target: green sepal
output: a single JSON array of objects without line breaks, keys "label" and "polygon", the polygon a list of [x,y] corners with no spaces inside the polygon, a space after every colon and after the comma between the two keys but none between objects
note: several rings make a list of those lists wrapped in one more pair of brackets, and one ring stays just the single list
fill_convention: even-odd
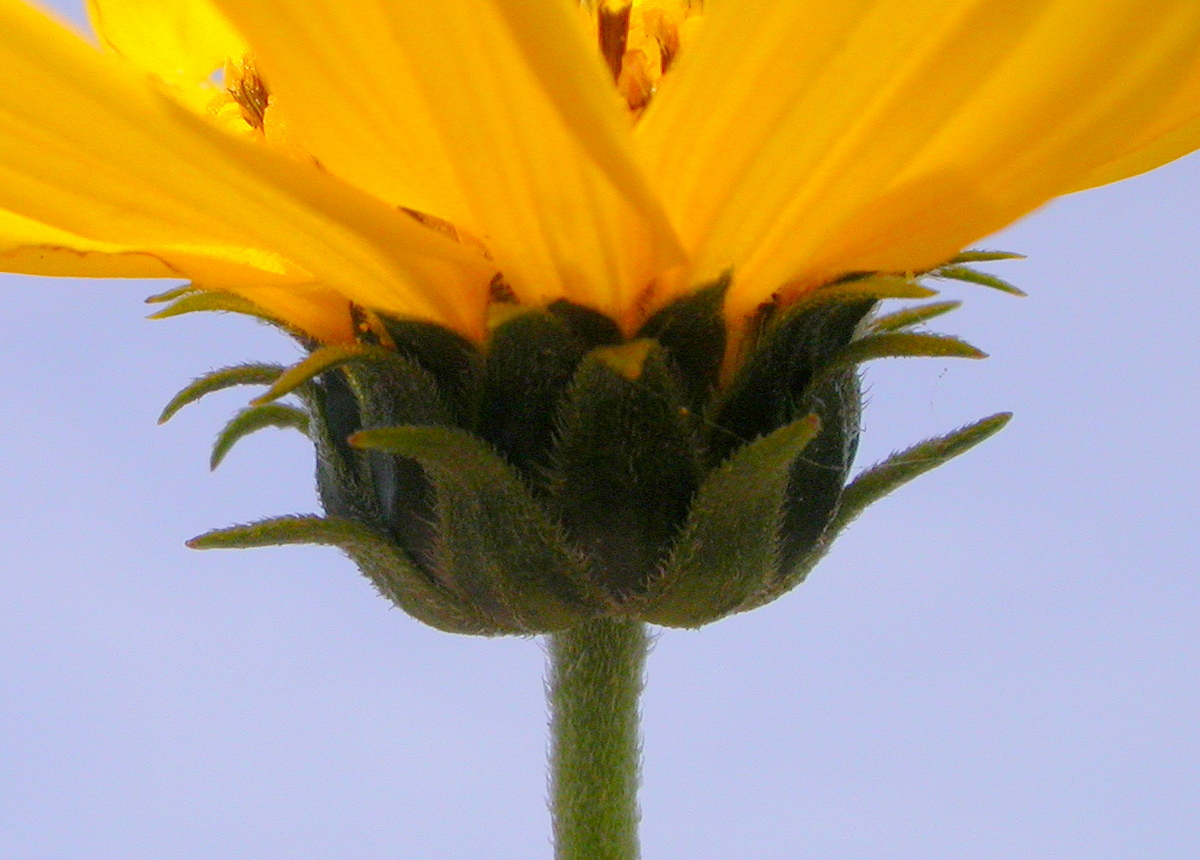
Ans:
[{"label": "green sepal", "polygon": [[856,453],[861,425],[861,389],[857,372],[851,370],[835,374],[813,388],[807,399],[821,423],[818,435],[792,464],[790,469],[787,500],[781,532],[779,567],[781,572],[788,570],[800,558],[806,555],[825,533],[836,510]]},{"label": "green sepal", "polygon": [[238,412],[224,427],[215,441],[210,458],[210,468],[215,470],[236,443],[249,434],[268,427],[296,429],[309,436],[309,414],[303,410],[295,407],[276,403],[270,403],[257,406],[252,406]]},{"label": "green sepal", "polygon": [[863,471],[843,491],[841,505],[831,525],[831,532],[836,534],[852,521],[869,505],[882,498],[900,486],[962,454],[1003,429],[1013,417],[1011,412],[995,414],[941,436],[922,441]]},{"label": "green sepal", "polygon": [[[937,294],[908,277],[896,275],[858,276],[814,291],[795,302],[779,319],[769,320],[764,330],[753,336],[749,355],[711,412],[713,417],[710,450],[718,463],[741,443],[767,433],[811,411],[810,395],[827,381],[856,362],[846,363],[845,359],[867,360],[871,346],[854,346],[872,338],[855,339],[866,315],[883,299],[924,298]],[[880,335],[876,337],[905,337],[909,335]]]},{"label": "green sepal", "polygon": [[171,301],[187,295],[199,293],[201,291],[190,283],[187,283],[144,298],[144,302],[148,304],[156,304]]},{"label": "green sepal", "polygon": [[508,632],[494,629],[485,618],[468,605],[461,605],[420,571],[401,549],[364,524],[351,520],[334,517],[288,516],[263,520],[255,523],[210,531],[187,542],[188,546],[195,549],[235,549],[298,544],[334,545],[347,554],[385,597],[419,621],[446,632],[491,635]]},{"label": "green sepal", "polygon": [[441,585],[484,613],[495,628],[517,633],[542,633],[562,629],[596,614],[603,606],[600,593],[589,582],[584,561],[568,547],[559,527],[550,519],[518,475],[491,447],[469,432],[455,428],[399,427],[365,430],[351,437],[351,445],[414,459],[424,468],[435,494],[433,531],[436,535],[432,574]]},{"label": "green sepal", "polygon": [[937,291],[920,284],[914,278],[898,275],[872,275],[852,278],[819,288],[798,298],[788,310],[789,314],[802,313],[816,306],[833,302],[853,302],[869,299],[879,301],[890,299],[924,299],[937,295]]},{"label": "green sepal", "polygon": [[821,422],[812,414],[745,445],[706,477],[694,499],[686,522],[669,558],[648,587],[639,618],[669,627],[698,627],[730,614],[775,579],[780,553],[780,530],[783,525],[792,465],[817,435]]},{"label": "green sepal", "polygon": [[488,342],[486,362],[483,369],[476,432],[495,446],[528,480],[541,481],[549,464],[551,447],[556,429],[555,418],[558,406],[587,350],[584,345],[557,315],[530,309],[515,314],[495,327]]},{"label": "green sepal", "polygon": [[386,360],[353,360],[345,363],[340,370],[354,394],[357,403],[361,427],[366,429],[404,425],[449,425],[454,423],[454,411],[448,404],[434,375],[407,357],[388,352]]},{"label": "green sepal", "polygon": [[442,326],[415,320],[402,320],[379,313],[379,318],[394,343],[396,352],[412,361],[432,376],[436,381],[445,403],[452,408],[458,422],[465,422],[474,410],[475,389],[481,362],[479,352],[473,344],[461,335]]},{"label": "green sepal", "polygon": [[887,332],[871,335],[852,341],[832,356],[822,368],[823,375],[853,367],[872,359],[902,357],[954,357],[974,359],[987,358],[986,354],[962,340],[951,336],[919,333]]},{"label": "green sepal", "polygon": [[701,410],[717,385],[726,346],[727,331],[723,313],[724,299],[731,282],[731,273],[726,273],[717,281],[667,305],[657,311],[643,324],[635,337],[653,339],[663,346],[678,370],[681,382],[693,410]]},{"label": "green sepal", "polygon": [[929,303],[906,308],[870,320],[869,329],[873,332],[879,333],[900,331],[923,323],[957,309],[963,304],[959,301],[944,301]]},{"label": "green sepal", "polygon": [[785,314],[759,335],[743,365],[709,411],[708,466],[715,466],[743,444],[790,423],[814,410],[810,393],[830,376],[824,371],[830,362],[856,335],[864,318],[877,303],[874,298],[851,293],[830,298]]},{"label": "green sepal", "polygon": [[1014,252],[985,250],[981,249],[969,249],[960,253],[951,259],[948,264],[958,264],[976,262],[982,262],[1026,259],[1026,255]]},{"label": "green sepal", "polygon": [[303,360],[290,367],[276,379],[267,392],[252,401],[253,405],[265,404],[290,393],[322,373],[349,362],[366,359],[389,363],[403,360],[395,352],[373,344],[356,343],[328,345],[318,348]]},{"label": "green sepal", "polygon": [[379,501],[375,495],[368,464],[348,443],[348,437],[362,428],[360,409],[356,396],[344,374],[333,372],[313,380],[298,391],[310,410],[310,434],[315,446],[317,491],[324,510],[330,516],[361,521],[396,539],[381,515]]},{"label": "green sepal", "polygon": [[200,292],[188,292],[173,301],[166,307],[149,316],[148,319],[159,320],[194,312],[214,311],[236,313],[251,316],[276,325],[280,325],[279,321],[249,300],[232,293],[205,290]]},{"label": "green sepal", "polygon": [[1014,296],[1023,297],[1028,296],[1025,292],[1009,282],[995,276],[964,265],[948,265],[929,271],[929,276],[939,278],[956,280],[989,287]]},{"label": "green sepal", "polygon": [[807,553],[786,571],[776,586],[764,592],[743,609],[752,609],[770,602],[801,583],[826,554],[839,534],[872,503],[882,498],[905,483],[945,463],[1000,431],[1011,419],[1013,413],[998,413],[945,435],[927,440],[910,447],[863,471],[843,491],[839,506],[826,531]]},{"label": "green sepal", "polygon": [[159,416],[158,423],[163,424],[185,406],[200,399],[208,394],[234,386],[245,385],[269,385],[275,382],[286,369],[281,365],[262,363],[249,363],[223,368],[209,373],[197,378],[174,396]]},{"label": "green sepal", "polygon": [[595,576],[616,599],[638,593],[661,562],[685,517],[701,473],[693,421],[663,348],[653,341],[642,340],[592,351],[580,365],[558,411],[558,432],[548,476],[549,504],[565,528],[568,537],[593,563]]},{"label": "green sepal", "polygon": [[620,327],[610,318],[597,310],[562,299],[558,299],[547,306],[546,310],[561,320],[571,332],[588,350],[605,346],[613,346],[621,344],[624,340]]},{"label": "green sepal", "polygon": [[[351,448],[346,439],[361,429],[402,425],[446,425],[454,422],[433,376],[409,358],[379,347],[361,345],[322,356],[333,361],[321,365],[329,368],[307,379],[298,390],[308,406],[313,419],[311,430],[317,452],[317,487],[324,509],[331,515],[363,520],[395,541],[419,565],[428,571],[432,542],[429,521],[432,515],[433,495],[423,470],[414,460],[377,451],[359,451]],[[348,359],[339,365],[335,359]]]}]

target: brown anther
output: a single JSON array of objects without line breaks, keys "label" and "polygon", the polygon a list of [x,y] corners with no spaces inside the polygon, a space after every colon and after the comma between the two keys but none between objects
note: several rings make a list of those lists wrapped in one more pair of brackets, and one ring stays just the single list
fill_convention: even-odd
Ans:
[{"label": "brown anther", "polygon": [[247,58],[242,61],[241,68],[230,75],[227,66],[227,79],[234,78],[226,83],[229,94],[240,107],[244,119],[250,126],[260,131],[264,128],[266,111],[270,100],[270,94],[266,85],[258,74],[252,60]]},{"label": "brown anther", "polygon": [[597,10],[597,27],[600,50],[613,76],[614,82],[619,80],[626,48],[632,4],[628,4],[615,11],[603,5]]},{"label": "brown anther", "polygon": [[455,241],[460,241],[459,231],[454,224],[446,220],[412,208],[400,206],[400,210],[414,219],[424,226],[444,235]]},{"label": "brown anther", "polygon": [[350,308],[351,321],[357,342],[379,345],[380,341],[378,336],[370,322],[367,312],[359,305],[351,303]]},{"label": "brown anther", "polygon": [[667,74],[680,48],[680,42],[678,28],[662,28],[656,39],[660,52],[660,66],[662,74]]},{"label": "brown anther", "polygon": [[398,210],[408,215],[422,225],[452,240],[476,251],[485,259],[492,260],[491,254],[481,240],[447,220],[422,211],[403,206],[397,206]]},{"label": "brown anther", "polygon": [[493,277],[489,285],[489,300],[493,303],[502,303],[515,304],[519,303],[516,295],[509,284],[504,279],[502,274],[497,272]]},{"label": "brown anther", "polygon": [[649,62],[644,51],[626,51],[623,60],[621,74],[617,81],[618,90],[624,99],[631,112],[635,117],[639,116],[649,103],[655,92],[654,77],[650,72]]}]

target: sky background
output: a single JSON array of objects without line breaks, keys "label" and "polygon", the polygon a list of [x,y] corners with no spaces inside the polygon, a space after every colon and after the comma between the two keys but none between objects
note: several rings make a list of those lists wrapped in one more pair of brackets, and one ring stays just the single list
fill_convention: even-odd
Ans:
[{"label": "sky background", "polygon": [[[1191,158],[1144,177],[1059,201],[983,245],[1026,252],[1030,259],[993,268],[1031,293],[1020,300],[979,288],[946,290],[967,304],[939,325],[992,353],[987,362],[893,361],[870,365],[861,466],[920,439],[1003,409],[1017,414],[1004,433],[869,510],[802,587],[771,606],[693,632],[663,631],[651,655],[644,707],[643,845],[646,859],[846,860],[1191,860],[1200,854],[1200,580],[1196,558],[1199,487],[1200,160]],[[423,627],[386,603],[337,551],[302,547],[201,553],[182,542],[214,526],[315,509],[311,450],[299,434],[268,430],[243,441],[214,475],[206,468],[210,439],[252,391],[216,394],[159,429],[155,416],[173,393],[200,372],[248,359],[295,361],[298,351],[272,329],[217,314],[146,323],[141,301],[157,284],[0,277],[0,566],[0,857],[18,860],[182,860],[550,858],[541,641],[453,637]]]}]

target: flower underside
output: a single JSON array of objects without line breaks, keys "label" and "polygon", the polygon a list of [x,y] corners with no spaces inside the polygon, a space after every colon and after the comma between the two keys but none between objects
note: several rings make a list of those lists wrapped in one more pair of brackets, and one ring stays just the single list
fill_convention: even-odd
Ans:
[{"label": "flower underside", "polygon": [[[938,301],[879,317],[874,311],[880,300],[934,295],[911,279],[865,275],[831,286],[786,309],[764,308],[730,380],[720,378],[728,334],[721,310],[730,282],[724,278],[654,313],[631,338],[614,321],[586,307],[560,300],[543,311],[499,300],[482,350],[448,328],[382,316],[362,322],[358,344],[317,347],[294,368],[242,364],[201,378],[175,397],[163,420],[193,399],[234,384],[267,384],[269,391],[231,421],[214,446],[214,467],[240,438],[263,427],[299,428],[313,439],[318,454],[317,484],[327,517],[287,517],[210,533],[191,542],[201,548],[320,542],[341,547],[388,598],[426,624],[457,633],[488,634],[551,632],[598,616],[627,618],[693,628],[774,600],[804,579],[840,530],[872,500],[985,439],[1008,421],[1001,414],[905,451],[847,484],[859,433],[858,363],[893,356],[983,357],[981,352],[954,338],[915,332],[912,328],[957,306]],[[968,267],[963,259],[929,274],[1005,284]],[[998,259],[1010,255],[982,252],[969,259]],[[296,406],[279,403],[287,394],[299,397]]]},{"label": "flower underside", "polygon": [[999,429],[1002,416],[918,446],[846,484],[858,432],[857,364],[886,355],[980,355],[959,341],[908,330],[954,305],[943,302],[876,317],[880,300],[931,295],[916,282],[926,276],[1008,286],[966,264],[998,255],[958,252],[1057,196],[1149,170],[1200,146],[1200,8],[1194,0],[602,0],[88,0],[101,51],[19,0],[0,2],[0,269],[37,274],[181,278],[158,317],[205,309],[253,313],[295,334],[311,355],[291,371],[254,365],[217,372],[187,388],[172,408],[226,384],[270,384],[267,399],[237,416],[218,441],[214,462],[242,435],[267,425],[299,428],[314,437],[325,518],[286,518],[199,538],[200,546],[312,541],[341,545],[388,596],[425,622],[464,633],[540,632],[607,615],[692,627],[771,600],[803,578],[837,531],[871,499]]}]

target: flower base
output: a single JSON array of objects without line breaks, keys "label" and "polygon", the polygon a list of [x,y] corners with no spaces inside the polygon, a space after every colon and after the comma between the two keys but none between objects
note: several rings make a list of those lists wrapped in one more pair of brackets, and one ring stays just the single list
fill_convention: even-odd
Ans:
[{"label": "flower base", "polygon": [[[847,485],[860,427],[858,364],[868,359],[897,355],[983,356],[959,340],[907,330],[947,307],[945,303],[874,318],[880,300],[932,295],[909,278],[867,275],[816,291],[784,311],[765,307],[742,335],[733,357],[721,308],[727,281],[708,286],[654,314],[631,338],[596,311],[561,301],[543,309],[496,303],[489,339],[480,347],[437,325],[363,315],[357,344],[321,347],[291,370],[251,365],[219,371],[188,386],[168,411],[213,389],[246,382],[271,382],[268,392],[232,421],[217,443],[220,456],[241,436],[261,426],[293,426],[310,434],[317,450],[317,482],[326,517],[288,517],[211,533],[191,542],[196,548],[302,542],[334,544],[344,549],[385,596],[425,623],[450,632],[490,635],[552,633],[598,617],[694,628],[771,601],[802,581],[840,529],[870,501],[991,434],[1008,419],[999,415],[896,456]],[[299,397],[300,407],[275,402],[287,393]]]}]

